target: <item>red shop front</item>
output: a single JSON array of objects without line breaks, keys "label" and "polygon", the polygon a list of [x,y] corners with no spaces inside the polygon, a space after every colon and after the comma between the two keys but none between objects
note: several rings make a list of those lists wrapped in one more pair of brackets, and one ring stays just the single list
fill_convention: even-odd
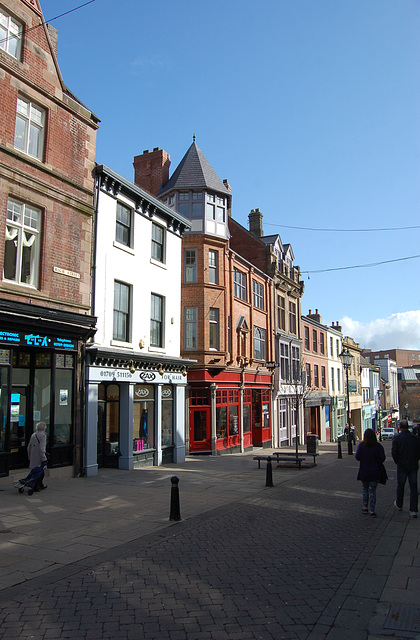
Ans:
[{"label": "red shop front", "polygon": [[271,446],[271,375],[247,374],[224,372],[213,376],[207,371],[189,371],[189,452],[194,453],[216,453],[226,451],[243,451],[254,446]]}]

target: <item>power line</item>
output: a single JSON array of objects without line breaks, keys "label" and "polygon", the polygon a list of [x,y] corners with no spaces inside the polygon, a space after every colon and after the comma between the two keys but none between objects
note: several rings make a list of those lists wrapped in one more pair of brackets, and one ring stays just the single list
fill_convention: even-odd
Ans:
[{"label": "power line", "polygon": [[361,268],[366,268],[371,267],[397,262],[420,258],[420,254],[417,255],[409,256],[401,258],[383,261],[372,263],[363,264],[341,267],[323,269],[315,270],[311,270],[301,271],[301,274],[306,274],[323,273],[327,272],[345,270]]},{"label": "power line", "polygon": [[[42,21],[38,24],[32,27],[25,29],[25,34],[26,34],[40,27],[67,15],[84,7],[96,1],[97,0],[88,0],[88,1],[76,7],[45,21]],[[0,44],[4,43],[13,38],[16,38],[16,35],[11,35],[0,40]]]},{"label": "power line", "polygon": [[266,226],[271,226],[285,228],[289,229],[310,231],[325,232],[353,233],[356,232],[367,232],[390,231],[411,230],[420,228],[420,225],[401,227],[372,228],[360,229],[347,229],[325,228],[321,228],[305,227],[286,225],[270,223],[265,223]]}]

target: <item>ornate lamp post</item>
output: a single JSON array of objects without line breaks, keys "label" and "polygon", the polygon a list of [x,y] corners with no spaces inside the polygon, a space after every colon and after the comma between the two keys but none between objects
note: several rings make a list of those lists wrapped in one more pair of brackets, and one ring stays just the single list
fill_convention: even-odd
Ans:
[{"label": "ornate lamp post", "polygon": [[345,369],[346,375],[347,404],[347,418],[348,440],[348,455],[353,455],[352,439],[350,425],[350,410],[349,387],[349,382],[348,380],[349,370],[353,361],[354,357],[345,346],[339,356]]}]

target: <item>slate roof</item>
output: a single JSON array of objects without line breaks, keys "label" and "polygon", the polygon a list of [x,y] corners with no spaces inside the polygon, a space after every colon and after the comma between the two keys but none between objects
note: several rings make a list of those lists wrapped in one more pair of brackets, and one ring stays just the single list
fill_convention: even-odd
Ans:
[{"label": "slate roof", "polygon": [[166,184],[164,184],[157,195],[158,198],[165,193],[173,189],[207,189],[231,196],[229,191],[218,176],[194,141],[193,142],[186,153],[171,177]]}]

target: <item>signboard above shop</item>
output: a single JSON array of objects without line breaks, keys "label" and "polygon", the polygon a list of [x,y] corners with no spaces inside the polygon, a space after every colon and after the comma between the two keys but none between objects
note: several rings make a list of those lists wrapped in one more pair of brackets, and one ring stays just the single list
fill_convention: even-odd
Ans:
[{"label": "signboard above shop", "polygon": [[39,347],[44,348],[49,348],[75,351],[77,348],[77,341],[69,338],[52,336],[48,334],[34,333],[28,333],[16,331],[7,331],[0,331],[0,347],[9,346]]},{"label": "signboard above shop", "polygon": [[129,369],[121,368],[107,368],[91,366],[87,368],[87,377],[90,382],[132,382],[150,384],[162,383],[167,384],[187,384],[187,377],[181,373],[175,372],[163,372],[161,375],[158,371],[142,370],[136,370],[132,374]]}]

